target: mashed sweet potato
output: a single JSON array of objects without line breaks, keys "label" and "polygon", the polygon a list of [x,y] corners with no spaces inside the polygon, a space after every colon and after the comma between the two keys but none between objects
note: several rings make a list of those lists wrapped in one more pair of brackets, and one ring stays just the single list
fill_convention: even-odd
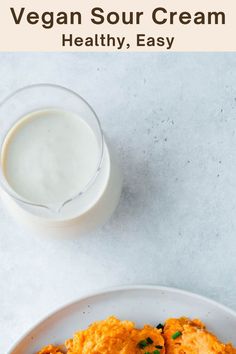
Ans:
[{"label": "mashed sweet potato", "polygon": [[164,329],[160,329],[147,325],[140,329],[135,328],[134,322],[128,321],[121,321],[114,317],[110,317],[105,320],[93,323],[87,329],[77,332],[72,339],[67,340],[65,344],[65,352],[58,347],[50,345],[42,349],[38,354],[166,354],[236,354],[236,350],[229,344],[223,344],[212,334],[206,330],[205,325],[199,320],[191,320],[187,318],[171,319],[167,320],[164,326]]},{"label": "mashed sweet potato", "polygon": [[64,354],[59,347],[53,346],[54,345],[49,345],[45,347],[39,352],[37,353],[39,354]]},{"label": "mashed sweet potato", "polygon": [[214,335],[207,331],[204,324],[199,320],[192,320],[192,321],[184,317],[179,319],[170,319],[166,321],[164,328],[164,335],[166,351],[167,354],[223,354],[236,354],[236,350],[229,344],[226,345],[221,343]]},{"label": "mashed sweet potato", "polygon": [[107,354],[136,354],[148,352],[153,352],[157,346],[161,346],[160,353],[165,354],[164,345],[164,340],[161,334],[161,331],[157,329],[147,325],[142,329],[136,329],[133,322],[127,321],[120,321],[114,317],[110,317],[103,321],[93,323],[86,330],[78,332],[74,335],[74,338],[66,343],[68,350],[67,354],[96,354],[100,353]]}]

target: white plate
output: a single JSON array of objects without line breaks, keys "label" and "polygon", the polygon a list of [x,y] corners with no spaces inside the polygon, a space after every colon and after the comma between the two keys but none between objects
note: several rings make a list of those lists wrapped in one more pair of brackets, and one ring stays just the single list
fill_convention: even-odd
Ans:
[{"label": "white plate", "polygon": [[7,354],[33,354],[43,346],[49,344],[61,344],[67,339],[71,337],[73,333],[79,329],[84,329],[92,322],[103,319],[110,315],[114,315],[121,319],[128,319],[136,322],[137,326],[142,326],[146,323],[156,325],[161,322],[170,317],[174,317],[187,316],[191,318],[199,318],[205,322],[209,329],[215,333],[222,341],[231,342],[236,346],[236,313],[229,309],[213,301],[197,295],[180,290],[170,288],[154,286],[136,286],[112,289],[105,292],[94,294],[70,304],[54,313],[35,327],[20,340]]}]

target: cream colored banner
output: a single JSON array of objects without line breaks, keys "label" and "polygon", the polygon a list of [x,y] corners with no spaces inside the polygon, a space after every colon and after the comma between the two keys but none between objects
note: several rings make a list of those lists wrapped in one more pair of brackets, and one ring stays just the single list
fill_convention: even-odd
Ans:
[{"label": "cream colored banner", "polygon": [[78,0],[0,0],[0,51],[124,51],[128,52],[137,51],[236,51],[236,0],[180,0],[176,1],[160,0],[102,0],[98,1]]}]

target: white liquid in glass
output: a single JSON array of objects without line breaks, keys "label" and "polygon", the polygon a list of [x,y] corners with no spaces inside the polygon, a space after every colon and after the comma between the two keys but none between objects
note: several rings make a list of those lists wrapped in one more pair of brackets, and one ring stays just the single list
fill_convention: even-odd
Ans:
[{"label": "white liquid in glass", "polygon": [[62,203],[75,196],[80,192],[84,190],[97,170],[101,153],[99,143],[93,131],[85,121],[75,114],[67,112],[51,109],[33,112],[22,118],[10,131],[7,136],[3,145],[2,154],[2,164],[5,177],[11,187],[18,195],[33,203],[48,205]]}]

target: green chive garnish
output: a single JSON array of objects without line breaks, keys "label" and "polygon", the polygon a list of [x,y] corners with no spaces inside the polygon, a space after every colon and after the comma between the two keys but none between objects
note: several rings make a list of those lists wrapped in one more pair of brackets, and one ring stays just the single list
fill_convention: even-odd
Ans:
[{"label": "green chive garnish", "polygon": [[164,327],[163,324],[159,323],[156,327],[158,329],[162,329],[163,331]]},{"label": "green chive garnish", "polygon": [[141,340],[138,344],[139,348],[143,349],[144,348],[148,345],[147,340]]},{"label": "green chive garnish", "polygon": [[153,354],[160,354],[160,351],[159,350],[155,350],[154,349]]},{"label": "green chive garnish", "polygon": [[156,345],[155,348],[159,349],[163,349],[163,346],[159,345]]},{"label": "green chive garnish", "polygon": [[183,334],[179,331],[175,332],[172,336],[172,340],[173,338],[174,340],[181,336]]},{"label": "green chive garnish", "polygon": [[149,344],[153,344],[153,340],[149,337],[147,338],[146,339],[147,343]]},{"label": "green chive garnish", "polygon": [[150,352],[146,352],[143,354],[152,354]]}]

